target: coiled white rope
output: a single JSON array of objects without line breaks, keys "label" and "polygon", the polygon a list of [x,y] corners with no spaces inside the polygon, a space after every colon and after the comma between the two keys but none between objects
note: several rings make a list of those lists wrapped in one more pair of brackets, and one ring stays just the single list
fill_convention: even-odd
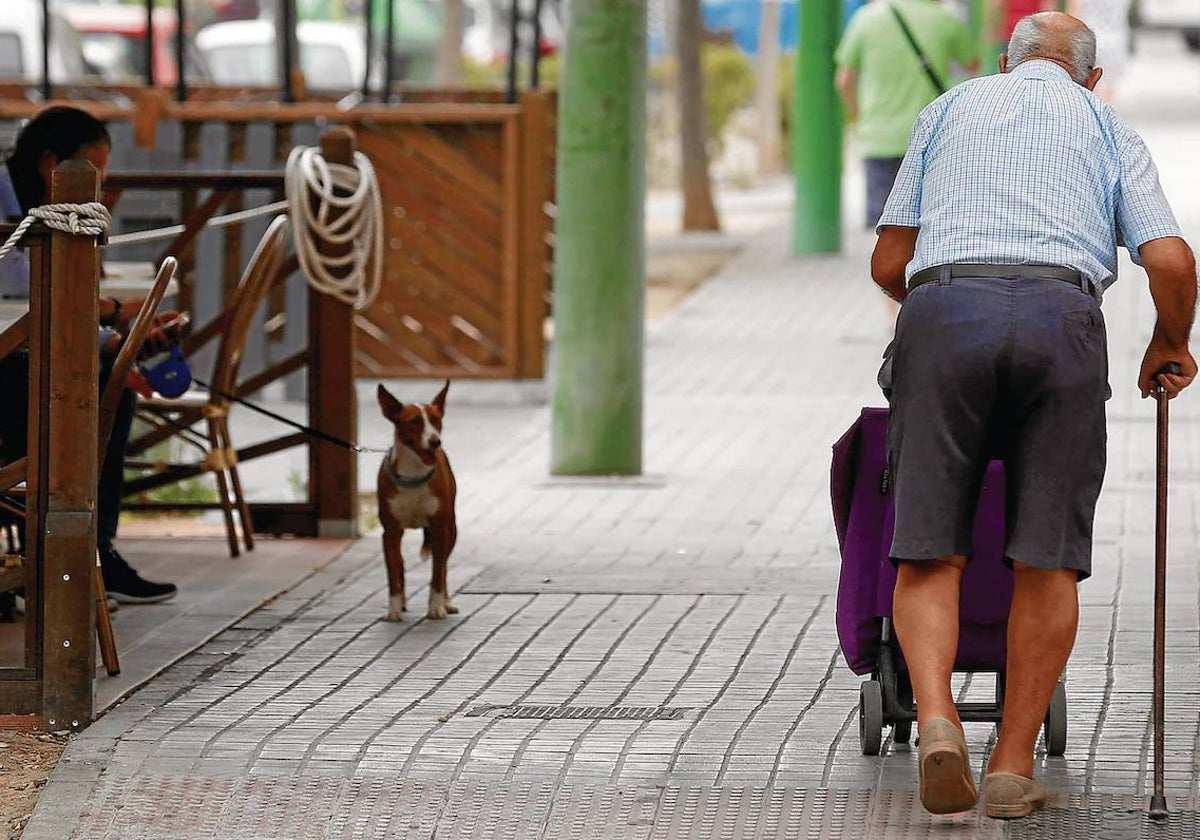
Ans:
[{"label": "coiled white rope", "polygon": [[[295,147],[286,164],[285,187],[297,256],[312,288],[338,298],[360,310],[366,308],[377,295],[382,279],[384,240],[382,197],[373,167],[365,154],[356,151],[354,165],[330,164],[314,147]],[[318,245],[350,245],[349,249],[343,256],[333,256],[318,249]]]},{"label": "coiled white rope", "polygon": [[40,221],[51,229],[72,234],[86,236],[105,237],[111,223],[111,215],[106,206],[99,202],[90,202],[82,204],[66,203],[51,204],[33,207],[0,247],[0,261],[4,258],[19,242],[34,222]]}]

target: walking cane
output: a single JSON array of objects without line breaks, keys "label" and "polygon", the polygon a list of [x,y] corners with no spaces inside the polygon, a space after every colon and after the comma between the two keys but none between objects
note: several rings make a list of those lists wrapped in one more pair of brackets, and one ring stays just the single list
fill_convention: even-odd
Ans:
[{"label": "walking cane", "polygon": [[[1165,647],[1166,613],[1168,438],[1169,402],[1166,392],[1156,378],[1153,392],[1157,402],[1156,526],[1155,531],[1155,571],[1153,708],[1154,746],[1153,792],[1150,802],[1149,815],[1152,820],[1165,820],[1169,814],[1164,793],[1165,764],[1164,760],[1165,696]],[[1159,374],[1182,374],[1182,367],[1177,363],[1171,362]]]}]

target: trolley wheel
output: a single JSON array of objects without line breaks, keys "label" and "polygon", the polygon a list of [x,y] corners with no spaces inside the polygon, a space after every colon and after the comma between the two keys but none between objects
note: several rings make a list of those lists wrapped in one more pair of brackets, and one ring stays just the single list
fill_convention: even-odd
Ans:
[{"label": "trolley wheel", "polygon": [[[898,705],[905,710],[911,710],[913,703],[913,695],[911,682],[907,675],[902,675],[897,679]],[[911,739],[913,720],[902,720],[894,723],[892,729],[893,741],[898,744],[908,744]]]},{"label": "trolley wheel", "polygon": [[883,731],[883,711],[882,692],[880,683],[874,680],[862,682],[860,689],[860,744],[863,755],[880,755]]},{"label": "trolley wheel", "polygon": [[1044,724],[1044,743],[1049,756],[1061,756],[1065,754],[1067,739],[1068,722],[1067,715],[1067,698],[1065,684],[1059,681],[1054,691]]}]

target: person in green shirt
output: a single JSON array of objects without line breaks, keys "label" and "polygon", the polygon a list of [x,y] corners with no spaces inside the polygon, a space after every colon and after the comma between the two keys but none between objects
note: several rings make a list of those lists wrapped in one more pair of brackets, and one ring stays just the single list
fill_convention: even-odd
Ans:
[{"label": "person in green shirt", "polygon": [[[858,138],[865,164],[867,180],[867,228],[874,229],[883,209],[907,147],[912,126],[921,111],[945,90],[952,61],[972,74],[979,68],[978,46],[959,18],[937,0],[876,0],[860,8],[851,19],[836,52],[837,83],[849,121],[858,121]],[[905,32],[905,26],[915,42],[915,47]],[[928,71],[922,63],[922,56],[928,63]]]}]

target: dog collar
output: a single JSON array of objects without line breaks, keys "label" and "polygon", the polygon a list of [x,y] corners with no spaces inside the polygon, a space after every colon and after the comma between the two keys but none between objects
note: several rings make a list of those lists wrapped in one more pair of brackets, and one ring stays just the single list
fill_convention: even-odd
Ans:
[{"label": "dog collar", "polygon": [[384,464],[384,468],[386,473],[391,480],[399,486],[405,488],[417,488],[425,486],[433,477],[436,471],[436,466],[430,469],[429,472],[422,476],[414,478],[402,476],[393,469],[392,464],[394,453],[394,448],[389,448],[387,454]]}]

